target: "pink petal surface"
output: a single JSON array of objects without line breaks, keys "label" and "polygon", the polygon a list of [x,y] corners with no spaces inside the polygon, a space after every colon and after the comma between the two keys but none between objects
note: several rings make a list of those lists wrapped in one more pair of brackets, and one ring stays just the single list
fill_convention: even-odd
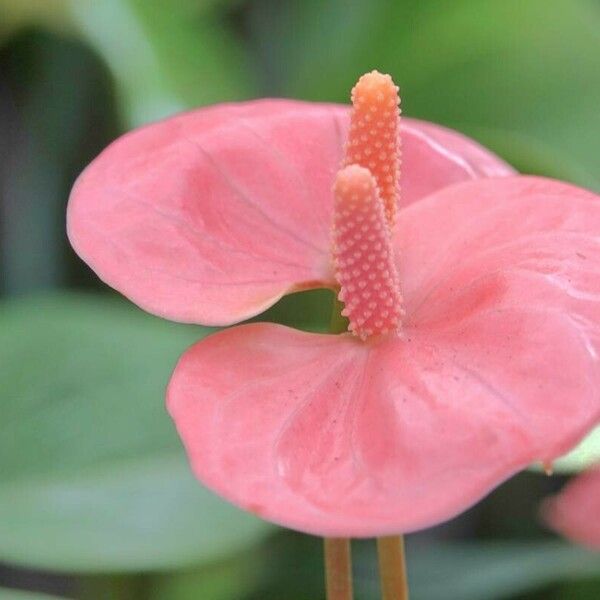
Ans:
[{"label": "pink petal surface", "polygon": [[575,542],[593,549],[600,551],[600,464],[570,481],[558,495],[544,502],[542,513],[544,518],[550,526],[562,535]]},{"label": "pink petal surface", "polygon": [[457,184],[398,213],[397,260],[407,313],[402,335],[363,343],[349,335],[315,335],[267,324],[240,326],[211,336],[189,349],[179,361],[168,389],[168,404],[198,479],[235,504],[275,522],[322,536],[374,536],[410,531],[434,525],[468,508],[502,481],[535,460],[550,462],[570,448],[600,419],[598,350],[600,346],[600,202],[597,196],[565,184],[537,178],[519,177]]},{"label": "pink petal surface", "polygon": [[[70,197],[67,220],[69,239],[77,252],[103,280],[146,310],[174,320],[215,325],[235,323],[262,312],[287,292],[332,285],[329,245],[333,180],[341,162],[349,111],[342,106],[279,100],[269,100],[219,106],[194,111],[143,128],[121,137],[92,162],[77,181]],[[457,133],[433,125],[403,119],[403,204],[409,204],[448,184],[467,179],[511,174],[512,169],[474,142]]]},{"label": "pink petal surface", "polygon": [[[470,182],[447,188],[400,212],[396,234],[399,274],[405,301],[407,329],[433,336],[437,344],[447,344],[452,355],[492,390],[496,390],[532,420],[528,437],[536,447],[536,458],[548,462],[570,449],[600,417],[600,372],[598,356],[600,349],[600,198],[593,193],[567,184],[538,177],[512,177],[490,181]],[[565,429],[570,435],[561,434],[557,422]]]}]

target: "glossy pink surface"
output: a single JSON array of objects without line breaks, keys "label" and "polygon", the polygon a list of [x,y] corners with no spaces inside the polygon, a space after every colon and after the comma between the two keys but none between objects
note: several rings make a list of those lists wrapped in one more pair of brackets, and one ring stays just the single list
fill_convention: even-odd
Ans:
[{"label": "glossy pink surface", "polygon": [[542,514],[549,525],[562,535],[575,542],[593,549],[600,551],[600,464],[589,470],[570,481],[558,495],[546,501],[543,507]]},{"label": "glossy pink surface", "polygon": [[350,335],[316,335],[267,324],[246,325],[216,333],[188,350],[177,365],[168,390],[168,404],[197,476],[210,488],[241,507],[280,524],[323,536],[372,536],[407,532],[436,524],[463,511],[512,474],[534,461],[550,462],[574,445],[600,418],[600,369],[600,197],[566,184],[534,177],[512,177],[455,184],[399,212],[396,230],[396,259],[406,311],[401,335],[360,341]]},{"label": "glossy pink surface", "polygon": [[[169,319],[213,325],[233,324],[264,311],[283,295],[296,290],[333,285],[329,243],[333,199],[331,190],[335,174],[341,164],[349,111],[348,107],[281,100],[266,100],[201,109],[136,130],[113,143],[80,175],[70,198],[67,221],[69,239],[79,255],[109,284],[146,310]],[[402,119],[402,205],[407,205],[451,183],[481,177],[510,175],[513,171],[505,163],[466,137],[435,125]]]}]

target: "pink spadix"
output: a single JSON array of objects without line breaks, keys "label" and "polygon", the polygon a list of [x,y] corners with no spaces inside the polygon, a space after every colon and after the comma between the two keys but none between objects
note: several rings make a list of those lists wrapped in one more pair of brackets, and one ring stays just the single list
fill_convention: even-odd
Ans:
[{"label": "pink spadix", "polygon": [[336,279],[341,288],[338,297],[345,305],[342,315],[349,318],[349,330],[362,339],[399,331],[403,309],[392,245],[392,232],[398,205],[400,153],[399,101],[398,90],[390,76],[374,71],[361,77],[351,92],[353,106],[344,162],[347,166],[338,172],[334,186],[334,214],[332,232],[333,243],[332,250]]},{"label": "pink spadix", "polygon": [[333,236],[333,254],[337,281],[342,286],[337,298],[346,304],[342,314],[350,320],[349,330],[364,340],[371,336],[399,331],[402,313],[401,298],[391,242],[391,235],[376,181],[368,169],[354,165],[341,169],[337,176],[334,189],[335,197]]},{"label": "pink spadix", "polygon": [[399,89],[394,83],[389,75],[373,71],[362,76],[352,90],[351,97],[353,106],[345,151],[344,165],[356,164],[368,168],[375,179],[388,222],[392,227],[395,221],[398,205],[400,154],[401,141],[399,111],[400,99],[398,93]]}]

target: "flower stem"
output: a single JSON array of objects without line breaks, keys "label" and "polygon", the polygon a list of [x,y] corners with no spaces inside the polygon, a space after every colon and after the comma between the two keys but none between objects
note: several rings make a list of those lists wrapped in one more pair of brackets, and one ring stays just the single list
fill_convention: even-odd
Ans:
[{"label": "flower stem", "polygon": [[[327,600],[352,600],[353,596],[352,581],[352,572],[350,542],[350,538],[324,538],[324,552]],[[340,314],[344,305],[338,300],[336,291],[333,298],[332,311],[329,330],[333,334],[347,332],[348,320]]]},{"label": "flower stem", "polygon": [[324,538],[324,550],[325,560],[326,582],[327,600],[352,600],[353,596],[350,540],[347,538]]},{"label": "flower stem", "polygon": [[382,595],[382,600],[408,600],[409,596],[408,583],[404,552],[404,543],[403,536],[390,536],[377,538],[377,543],[379,562],[379,567]]}]

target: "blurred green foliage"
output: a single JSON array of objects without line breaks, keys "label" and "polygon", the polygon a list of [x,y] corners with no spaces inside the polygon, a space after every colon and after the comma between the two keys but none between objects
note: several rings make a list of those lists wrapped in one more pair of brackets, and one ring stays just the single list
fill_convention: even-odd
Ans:
[{"label": "blurred green foliage", "polygon": [[238,39],[222,26],[208,9],[201,11],[190,2],[168,2],[153,0],[104,0],[100,2],[79,2],[75,0],[70,3],[70,11],[78,33],[92,45],[104,59],[114,75],[121,105],[128,125],[138,125],[190,107],[231,99],[245,99],[252,92],[252,78]]},{"label": "blurred green foliage", "polygon": [[287,2],[271,1],[252,3],[254,39],[271,71],[274,91],[302,99],[347,101],[348,91],[359,74],[375,68],[393,74],[401,89],[404,113],[457,128],[499,152],[522,171],[548,174],[600,189],[600,110],[600,80],[598,58],[600,51],[600,5],[586,0],[512,0],[490,1],[459,0],[399,1],[294,0]]},{"label": "blurred green foliage", "polygon": [[584,470],[590,466],[600,462],[600,427],[597,427],[575,448],[555,462],[553,465],[553,471],[557,473],[562,473],[566,474],[579,472]]},{"label": "blurred green foliage", "polygon": [[93,572],[113,572],[176,568],[222,559],[263,537],[269,525],[222,502],[195,482],[172,424],[164,409],[163,390],[180,351],[207,333],[204,328],[174,324],[152,317],[121,301],[76,295],[60,294],[10,302],[0,310],[0,379],[3,383],[3,417],[0,423],[0,559],[55,570]]},{"label": "blurred green foliage", "polygon": [[58,597],[45,594],[24,591],[20,591],[9,589],[0,588],[0,600],[58,600]]},{"label": "blurred green foliage", "polygon": [[0,13],[3,17],[0,33],[6,36],[22,27],[33,24],[82,39],[98,52],[114,76],[120,107],[127,125],[132,126],[160,118],[192,106],[248,97],[252,90],[252,79],[240,41],[226,28],[222,26],[214,10],[217,0],[166,2],[162,0],[37,0],[0,0]]},{"label": "blurred green foliage", "polygon": [[82,160],[90,160],[99,145],[105,144],[118,130],[111,105],[112,96],[110,78],[99,59],[86,45],[36,29],[18,34],[0,50],[0,69],[12,92],[7,95],[6,104],[13,105],[5,111],[13,120],[11,130],[5,122],[4,135],[0,137],[0,147],[5,145],[5,157],[0,168],[3,186],[0,230],[2,249],[2,286],[5,292],[25,292],[50,287],[67,276],[68,267],[64,230],[64,210],[68,188],[82,166]]},{"label": "blurred green foliage", "polygon": [[[350,88],[360,73],[375,68],[392,73],[402,88],[404,113],[452,126],[482,141],[524,172],[546,174],[600,190],[600,3],[584,0],[251,0],[0,0],[0,293],[13,297],[0,305],[0,430],[0,560],[24,566],[79,574],[65,593],[88,599],[143,600],[319,598],[323,596],[320,540],[285,531],[264,539],[273,528],[230,507],[199,486],[190,473],[179,442],[163,406],[164,386],[180,351],[207,333],[205,329],[162,322],[111,297],[69,249],[64,233],[64,211],[70,185],[86,163],[114,137],[133,126],[199,105],[264,95],[347,102]],[[409,537],[408,557],[413,596],[416,600],[519,598],[555,600],[597,598],[600,594],[599,556],[548,538],[537,522],[537,505],[562,482],[529,473],[512,480],[467,514],[448,525]],[[288,296],[261,318],[321,332],[327,325],[333,295],[321,290]],[[355,543],[356,596],[367,599],[379,597],[372,544]],[[557,470],[575,473],[600,454],[598,432],[584,446],[557,464]],[[23,298],[32,291],[72,287],[93,289],[95,294],[60,293]],[[50,597],[0,589],[0,600],[32,600]]]}]

